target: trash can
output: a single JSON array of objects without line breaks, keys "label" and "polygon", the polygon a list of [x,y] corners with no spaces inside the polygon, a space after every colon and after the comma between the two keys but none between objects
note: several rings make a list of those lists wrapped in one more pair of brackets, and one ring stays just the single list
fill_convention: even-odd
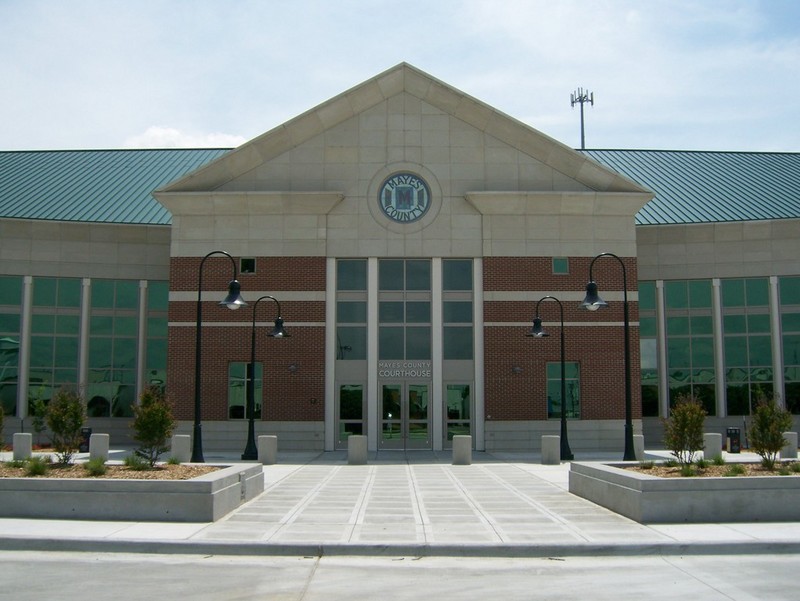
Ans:
[{"label": "trash can", "polygon": [[81,428],[81,440],[79,444],[79,452],[84,453],[88,453],[90,450],[90,440],[92,433],[92,428]]},{"label": "trash can", "polygon": [[727,452],[732,453],[740,453],[741,449],[741,445],[740,428],[727,428],[726,435],[726,448]]}]

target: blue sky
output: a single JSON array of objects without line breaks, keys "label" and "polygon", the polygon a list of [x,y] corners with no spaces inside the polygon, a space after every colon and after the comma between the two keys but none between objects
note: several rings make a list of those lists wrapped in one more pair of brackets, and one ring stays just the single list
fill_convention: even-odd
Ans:
[{"label": "blue sky", "polygon": [[580,146],[579,109],[570,107],[570,94],[580,86],[594,92],[595,105],[586,107],[586,148],[634,148],[776,151],[800,151],[800,2],[793,0],[126,0],[0,0],[0,82],[0,150],[236,146],[401,62],[407,62],[572,147]]}]

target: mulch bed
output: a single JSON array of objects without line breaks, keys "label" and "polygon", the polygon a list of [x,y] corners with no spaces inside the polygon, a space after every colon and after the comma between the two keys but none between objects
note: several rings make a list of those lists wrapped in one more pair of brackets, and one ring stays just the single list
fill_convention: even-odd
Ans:
[{"label": "mulch bed", "polygon": [[25,467],[13,467],[7,463],[0,463],[0,478],[82,478],[115,479],[183,480],[187,480],[221,469],[217,466],[199,465],[194,464],[190,465],[181,464],[177,465],[168,464],[158,465],[154,469],[135,470],[123,465],[107,465],[107,470],[105,474],[100,476],[91,476],[82,463],[65,465],[52,464],[43,476],[27,476]]}]

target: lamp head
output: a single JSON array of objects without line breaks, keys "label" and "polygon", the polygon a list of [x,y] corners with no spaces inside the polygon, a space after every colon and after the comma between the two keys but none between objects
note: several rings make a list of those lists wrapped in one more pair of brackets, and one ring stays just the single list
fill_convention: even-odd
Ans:
[{"label": "lamp head", "polygon": [[226,306],[232,310],[236,310],[244,306],[247,306],[247,304],[241,295],[241,284],[235,279],[228,284],[228,294],[224,300],[218,304]]},{"label": "lamp head", "polygon": [[282,317],[278,316],[275,320],[274,328],[268,333],[268,337],[279,338],[287,338],[292,336],[285,330]]},{"label": "lamp head", "polygon": [[601,308],[607,308],[608,304],[603,299],[599,297],[597,284],[593,281],[589,281],[586,286],[586,295],[580,306],[582,308],[591,311],[595,311]]},{"label": "lamp head", "polygon": [[537,316],[533,319],[533,323],[531,328],[525,336],[531,337],[535,337],[540,338],[549,336],[549,333],[543,329],[542,324],[541,318]]}]

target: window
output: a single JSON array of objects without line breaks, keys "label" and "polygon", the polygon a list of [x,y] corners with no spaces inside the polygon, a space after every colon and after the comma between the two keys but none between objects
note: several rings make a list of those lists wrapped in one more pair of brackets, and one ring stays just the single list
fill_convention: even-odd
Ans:
[{"label": "window", "polygon": [[[247,397],[247,390],[249,375],[249,362],[231,362],[229,366],[228,385],[228,419],[247,419],[246,409]],[[254,419],[261,419],[263,392],[262,382],[263,378],[263,364],[257,361],[254,365],[255,371],[253,380],[254,390]]]},{"label": "window", "polygon": [[427,260],[409,260],[387,259],[378,262],[379,286],[378,320],[379,360],[431,360],[431,344],[431,262]]},{"label": "window", "polygon": [[48,401],[61,386],[76,388],[78,383],[79,331],[81,291],[81,283],[80,279],[60,278],[33,278],[33,312],[31,324],[30,367],[29,387],[31,400],[38,398],[44,401]]},{"label": "window", "polygon": [[[566,398],[565,413],[567,418],[580,418],[580,371],[578,362],[565,362],[565,386]],[[548,362],[546,367],[547,377],[547,396],[548,418],[561,418],[561,362]]]},{"label": "window", "polygon": [[670,404],[674,403],[680,395],[692,395],[702,403],[708,415],[716,415],[716,403],[713,324],[712,309],[712,288],[710,280],[677,280],[665,282],[667,363],[669,386]]},{"label": "window", "polygon": [[473,287],[472,260],[466,259],[449,259],[443,261],[443,305],[442,309],[443,323],[443,360],[470,360],[474,359],[473,301],[472,296]]},{"label": "window", "polygon": [[471,434],[471,418],[472,412],[471,389],[470,384],[447,384],[446,388],[445,401],[446,405],[445,409],[446,439],[451,442],[454,435],[467,435]]},{"label": "window", "polygon": [[569,274],[569,261],[567,257],[553,257],[552,262],[552,272],[559,275],[564,274]]},{"label": "window", "polygon": [[145,366],[146,370],[145,377],[145,383],[150,386],[155,386],[164,391],[166,383],[168,323],[167,313],[168,307],[168,283],[163,281],[153,281],[148,283],[147,296],[146,349]]},{"label": "window", "polygon": [[367,287],[367,264],[366,260],[339,260],[337,263],[337,290],[344,291],[366,291]]},{"label": "window", "polygon": [[20,315],[22,295],[22,278],[17,276],[0,276],[0,409],[8,415],[16,414],[16,406],[18,365],[20,342]]},{"label": "window", "polygon": [[361,435],[365,434],[364,419],[365,412],[364,407],[364,387],[361,383],[352,385],[339,385],[338,435],[338,447],[346,446],[347,438],[351,435]]},{"label": "window", "polygon": [[89,343],[89,369],[86,395],[88,417],[132,417],[135,400],[137,360],[136,354],[138,335],[139,282],[132,280],[91,280],[90,338]]},{"label": "window", "polygon": [[727,279],[721,281],[723,313],[724,355],[727,402],[728,415],[749,415],[760,396],[772,397],[773,391],[772,353],[769,311],[769,286],[767,278],[751,278],[747,279]]},{"label": "window", "polygon": [[783,349],[785,390],[784,397],[786,407],[792,414],[800,414],[800,277],[784,277],[779,280],[782,341]]},{"label": "window", "polygon": [[654,282],[641,281],[638,288],[639,318],[639,331],[641,366],[641,383],[642,415],[646,417],[657,417],[659,413],[659,379],[657,357],[656,287]]},{"label": "window", "polygon": [[240,258],[240,267],[239,272],[242,274],[254,274],[256,271],[256,258]]}]

